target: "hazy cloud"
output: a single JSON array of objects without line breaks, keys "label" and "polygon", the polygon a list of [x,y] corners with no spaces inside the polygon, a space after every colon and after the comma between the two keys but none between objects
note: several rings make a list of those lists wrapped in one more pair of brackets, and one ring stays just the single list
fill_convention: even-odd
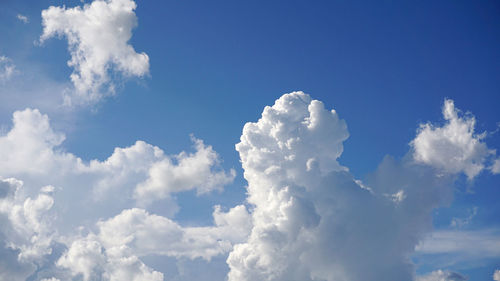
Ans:
[{"label": "hazy cloud", "polygon": [[17,14],[17,16],[16,16],[18,20],[19,20],[26,24],[29,23],[29,18],[26,16],[21,14]]}]

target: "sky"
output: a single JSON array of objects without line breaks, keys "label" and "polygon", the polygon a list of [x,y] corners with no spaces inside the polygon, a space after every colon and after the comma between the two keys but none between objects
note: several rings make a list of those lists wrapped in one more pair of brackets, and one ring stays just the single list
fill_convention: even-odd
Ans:
[{"label": "sky", "polygon": [[0,280],[81,280],[334,281],[388,280],[429,281],[500,280],[500,113],[500,22],[498,1],[264,1],[222,1],[56,0],[23,1],[3,0],[0,9]]}]

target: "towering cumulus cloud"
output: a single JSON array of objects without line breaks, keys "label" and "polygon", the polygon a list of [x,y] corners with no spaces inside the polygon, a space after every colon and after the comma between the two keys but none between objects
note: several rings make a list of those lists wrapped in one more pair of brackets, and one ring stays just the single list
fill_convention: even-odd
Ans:
[{"label": "towering cumulus cloud", "polygon": [[[248,202],[255,206],[252,216],[254,225],[247,243],[237,244],[227,259],[230,268],[229,281],[288,281],[323,280],[334,281],[389,280],[411,280],[415,278],[414,267],[409,258],[424,234],[431,229],[431,210],[451,198],[452,173],[469,170],[465,167],[445,169],[446,174],[436,173],[432,166],[422,165],[418,146],[425,128],[421,129],[416,140],[412,142],[417,148],[416,159],[411,158],[411,153],[400,162],[386,156],[376,172],[369,176],[364,183],[355,179],[336,161],[342,152],[342,143],[348,136],[346,126],[334,110],[326,110],[322,103],[301,92],[294,92],[283,96],[271,107],[265,108],[258,122],[245,124],[240,142],[237,146],[248,183]],[[458,148],[452,152],[466,159],[472,150],[480,154],[489,150],[476,139],[472,137],[464,140],[472,142],[470,150]],[[454,111],[446,100],[445,117],[458,122]],[[467,126],[464,133],[470,136],[472,124],[460,124],[455,126]]]},{"label": "towering cumulus cloud", "polygon": [[149,59],[146,53],[137,53],[128,42],[132,35],[132,30],[137,24],[137,19],[135,13],[136,3],[132,0],[97,0],[82,7],[69,8],[52,6],[42,11],[43,27],[42,41],[55,36],[63,36],[67,38],[71,58],[67,64],[75,69],[70,76],[75,88],[75,95],[69,95],[66,99],[66,103],[90,103],[99,101],[103,96],[114,93],[114,85],[107,74],[111,70],[116,70],[127,76],[143,76],[149,72]]}]

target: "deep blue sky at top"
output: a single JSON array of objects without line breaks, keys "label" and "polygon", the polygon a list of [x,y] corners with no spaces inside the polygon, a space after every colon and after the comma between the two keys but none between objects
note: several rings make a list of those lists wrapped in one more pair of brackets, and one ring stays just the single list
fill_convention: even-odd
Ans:
[{"label": "deep blue sky at top", "polygon": [[[190,133],[212,145],[224,161],[224,168],[235,167],[238,171],[238,180],[234,183],[236,200],[243,199],[242,188],[244,183],[234,144],[238,142],[244,122],[257,120],[265,105],[271,105],[281,94],[296,90],[302,90],[325,103],[326,107],[336,109],[347,124],[351,134],[340,162],[360,177],[373,170],[386,154],[403,157],[419,123],[441,120],[441,105],[445,97],[454,99],[458,108],[470,111],[478,118],[478,131],[493,131],[500,120],[500,16],[500,4],[496,1],[146,1],[137,0],[138,24],[131,41],[136,51],[148,53],[151,63],[150,76],[143,81],[126,82],[115,98],[108,99],[97,106],[97,110],[82,109],[74,123],[74,128],[66,132],[65,149],[87,159],[108,157],[116,146],[129,146],[139,138],[160,147],[170,154],[190,149],[189,138]],[[21,70],[35,65],[54,81],[67,82],[71,69],[65,64],[69,57],[65,40],[50,39],[41,46],[32,44],[41,33],[40,11],[51,5],[77,6],[79,1],[48,1],[24,2],[4,0],[0,14],[0,53],[13,59]],[[30,24],[24,25],[14,17],[19,13],[30,17]],[[497,134],[486,139],[494,148],[500,142]],[[0,112],[2,124],[9,124],[10,112]]]}]

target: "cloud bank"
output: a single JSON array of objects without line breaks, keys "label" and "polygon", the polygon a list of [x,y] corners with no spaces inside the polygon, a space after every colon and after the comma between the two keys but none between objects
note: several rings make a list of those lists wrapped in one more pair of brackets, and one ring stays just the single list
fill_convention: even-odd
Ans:
[{"label": "cloud bank", "polygon": [[[463,172],[470,178],[477,175],[484,167],[485,157],[492,153],[474,132],[474,118],[459,118],[451,100],[446,100],[443,113],[448,123],[441,127],[426,124],[420,127],[408,156],[399,161],[387,157],[375,172],[363,182],[355,179],[337,160],[342,152],[342,142],[349,136],[345,124],[334,110],[327,110],[322,103],[301,92],[295,92],[283,96],[271,107],[265,108],[258,122],[245,124],[240,143],[236,146],[241,158],[245,178],[248,182],[248,202],[255,206],[252,215],[254,226],[247,242],[236,245],[227,260],[231,270],[228,275],[230,281],[285,280],[334,280],[338,281],[361,280],[415,280],[415,269],[410,259],[419,241],[432,229],[431,210],[451,200],[454,175]],[[459,280],[456,274],[437,272],[423,280]],[[441,151],[441,146],[447,146],[447,150]]]},{"label": "cloud bank", "polygon": [[[107,159],[86,161],[63,149],[65,135],[52,129],[49,118],[34,108],[13,113],[12,126],[0,139],[0,256],[0,280],[184,280],[194,275],[186,263],[202,260],[207,267],[225,261],[228,281],[334,281],[380,280],[453,281],[468,279],[457,272],[439,270],[418,277],[411,258],[415,253],[424,255],[436,250],[485,256],[498,256],[495,239],[485,241],[484,237],[494,237],[492,233],[436,232],[432,237],[432,210],[453,200],[453,182],[461,172],[471,179],[486,168],[494,153],[474,131],[473,116],[461,117],[451,101],[446,100],[443,113],[447,122],[442,125],[425,124],[420,126],[406,156],[401,159],[386,156],[375,171],[362,180],[357,179],[338,161],[349,134],[346,123],[335,111],[326,109],[324,104],[299,91],[281,96],[273,106],[266,106],[259,121],[244,126],[240,142],[236,145],[248,185],[246,202],[224,211],[221,206],[213,206],[212,224],[204,226],[185,226],[174,220],[178,207],[173,194],[192,190],[198,195],[221,190],[235,178],[235,170],[223,170],[219,156],[212,147],[193,137],[193,151],[168,156],[158,147],[139,140],[128,147],[117,147]],[[147,262],[151,256],[177,259],[177,276]],[[165,205],[163,214],[152,213],[149,208],[154,200]],[[432,151],[455,160],[449,167],[434,158]],[[444,143],[454,149],[443,152],[437,148]],[[480,247],[454,247],[458,243]]]},{"label": "cloud bank", "polygon": [[137,53],[128,42],[132,36],[132,31],[137,25],[137,19],[135,14],[136,4],[133,0],[97,0],[82,7],[69,8],[52,6],[42,12],[42,18],[43,32],[40,38],[41,42],[56,36],[67,38],[71,58],[68,62],[69,66],[73,68],[73,72],[70,77],[75,89],[66,96],[65,104],[84,104],[97,102],[105,96],[114,94],[115,85],[110,77],[109,73],[113,71],[121,74],[126,77],[142,77],[149,72],[149,56],[145,53]]}]

